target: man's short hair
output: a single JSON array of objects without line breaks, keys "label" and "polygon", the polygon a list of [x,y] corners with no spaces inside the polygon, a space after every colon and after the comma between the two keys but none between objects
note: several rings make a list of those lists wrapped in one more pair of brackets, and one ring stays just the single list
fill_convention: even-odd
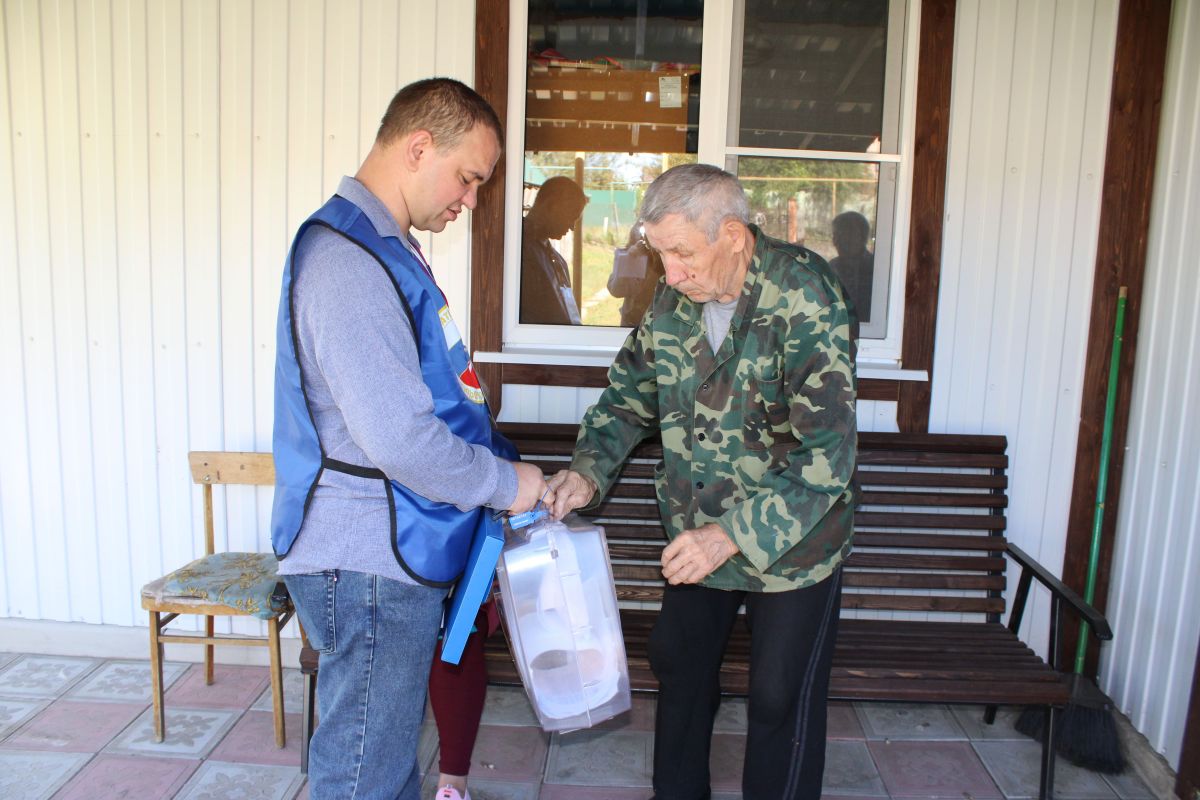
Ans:
[{"label": "man's short hair", "polygon": [[678,214],[702,231],[709,242],[715,241],[722,223],[729,219],[733,219],[745,225],[749,225],[749,206],[744,190],[737,177],[715,166],[704,164],[684,164],[671,168],[658,177],[647,189],[641,208],[640,218],[644,223],[657,224],[670,214]]},{"label": "man's short hair", "polygon": [[411,83],[398,91],[391,101],[381,121],[376,140],[380,145],[386,145],[401,137],[418,130],[427,130],[432,137],[435,147],[443,149],[456,147],[460,140],[478,125],[484,125],[494,133],[499,144],[503,145],[504,137],[500,122],[494,110],[477,92],[457,80],[446,78],[430,78]]}]

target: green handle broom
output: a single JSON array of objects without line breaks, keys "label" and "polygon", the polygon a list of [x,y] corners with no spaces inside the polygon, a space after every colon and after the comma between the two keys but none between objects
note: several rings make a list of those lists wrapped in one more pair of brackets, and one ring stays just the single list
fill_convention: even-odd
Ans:
[{"label": "green handle broom", "polygon": [[[1071,691],[1067,706],[1061,713],[1056,731],[1056,751],[1074,764],[1094,771],[1114,774],[1124,772],[1125,764],[1110,700],[1083,674],[1089,628],[1086,620],[1081,620],[1074,665],[1070,678]],[[1126,286],[1119,290],[1104,414],[1098,478],[1084,599],[1090,605],[1094,601],[1111,447],[1111,442],[1127,295]],[[1038,740],[1045,739],[1044,715],[1036,709],[1026,709],[1016,721],[1015,727],[1019,732]]]},{"label": "green handle broom", "polygon": [[[1057,750],[1067,760],[1093,771],[1115,774],[1125,771],[1125,763],[1110,700],[1084,674],[1089,626],[1085,620],[1081,620],[1071,683],[1071,698],[1062,715]],[[1107,488],[1112,434],[1127,296],[1127,288],[1123,286],[1119,290],[1108,379],[1090,548],[1084,598],[1090,606],[1094,601]]]}]

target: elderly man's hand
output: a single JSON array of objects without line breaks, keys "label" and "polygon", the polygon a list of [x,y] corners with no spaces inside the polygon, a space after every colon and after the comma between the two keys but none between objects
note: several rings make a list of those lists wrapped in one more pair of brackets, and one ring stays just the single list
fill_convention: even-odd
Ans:
[{"label": "elderly man's hand", "polygon": [[699,528],[683,531],[665,547],[662,555],[663,575],[671,585],[698,583],[718,568],[739,550],[725,531],[715,523],[709,523]]},{"label": "elderly man's hand", "polygon": [[554,495],[554,502],[549,505],[551,515],[553,519],[560,520],[569,512],[586,505],[590,502],[597,490],[597,486],[591,479],[571,470],[562,470],[548,480],[548,484]]}]

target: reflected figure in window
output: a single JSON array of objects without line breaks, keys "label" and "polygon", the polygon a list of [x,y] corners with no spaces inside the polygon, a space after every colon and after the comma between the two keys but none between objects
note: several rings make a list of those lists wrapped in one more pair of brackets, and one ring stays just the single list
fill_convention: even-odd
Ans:
[{"label": "reflected figure in window", "polygon": [[832,221],[832,234],[834,246],[838,255],[830,261],[829,265],[846,290],[857,319],[864,322],[871,320],[871,303],[874,254],[866,248],[870,235],[870,223],[864,215],[856,211],[846,211],[836,216]]},{"label": "reflected figure in window", "polygon": [[664,273],[661,259],[645,242],[642,232],[642,224],[639,219],[631,228],[627,246],[615,250],[613,269],[607,285],[610,295],[624,299],[620,308],[620,326],[631,327],[638,325],[652,300],[657,286]]},{"label": "reflected figure in window", "polygon": [[581,325],[580,310],[571,282],[571,275],[567,262],[549,241],[561,239],[571,229],[582,213],[589,198],[572,179],[560,176],[550,178],[542,184],[529,211],[524,218],[522,240],[522,270],[520,310],[520,321],[524,323]]}]

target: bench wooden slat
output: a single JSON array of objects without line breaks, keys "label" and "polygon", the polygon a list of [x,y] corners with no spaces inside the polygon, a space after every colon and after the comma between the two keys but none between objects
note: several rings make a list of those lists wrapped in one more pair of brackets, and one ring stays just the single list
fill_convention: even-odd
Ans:
[{"label": "bench wooden slat", "polygon": [[953,489],[988,489],[1000,491],[1005,490],[1008,484],[1006,477],[1002,474],[982,473],[910,472],[903,472],[881,469],[859,469],[856,474],[859,484],[864,487],[878,486],[901,487],[931,487]]},{"label": "bench wooden slat", "polygon": [[[604,525],[606,537],[609,541],[627,539],[656,542],[665,545],[666,539],[661,523],[653,524],[629,524],[604,520],[599,523]],[[589,513],[581,515],[590,522],[597,522],[596,516]]]},{"label": "bench wooden slat", "polygon": [[1004,602],[1002,598],[988,598],[910,595],[885,595],[842,593],[842,608],[889,610],[955,612],[970,613],[1002,613],[1004,609]]},{"label": "bench wooden slat", "polygon": [[1004,516],[996,514],[935,514],[900,512],[870,512],[858,511],[855,515],[855,525],[857,529],[869,527],[895,529],[893,528],[920,528],[1003,531],[1006,526],[1006,520]]},{"label": "bench wooden slat", "polygon": [[866,466],[879,465],[913,467],[973,469],[1005,469],[1008,465],[1007,455],[999,454],[956,453],[940,452],[860,450],[858,455],[857,464]]},{"label": "bench wooden slat", "polygon": [[657,504],[614,501],[610,499],[603,502],[599,505],[594,516],[601,518],[607,517],[622,519],[641,519],[659,521],[660,516]]},{"label": "bench wooden slat", "polygon": [[1007,585],[1006,579],[1002,576],[979,575],[969,574],[926,573],[904,574],[877,572],[847,572],[842,575],[844,587],[867,588],[918,589],[943,590],[958,590],[962,591],[975,590],[1002,591]]},{"label": "bench wooden slat", "polygon": [[1005,568],[1005,558],[999,557],[932,555],[922,555],[903,553],[852,552],[846,561],[848,569],[863,568],[887,569],[973,571],[982,572],[1002,572]]},{"label": "bench wooden slat", "polygon": [[1007,504],[1007,499],[1003,494],[981,493],[903,492],[887,492],[867,490],[862,492],[859,505],[868,506],[898,506],[902,507],[923,506],[963,508],[1004,508]]},{"label": "bench wooden slat", "polygon": [[610,559],[622,559],[659,562],[664,543],[643,545],[609,542],[609,553]]},{"label": "bench wooden slat", "polygon": [[655,486],[651,483],[634,483],[620,482],[610,489],[608,497],[613,498],[629,499],[633,498],[652,501],[651,506],[657,510]]},{"label": "bench wooden slat", "polygon": [[854,541],[855,548],[874,547],[938,550],[984,550],[994,552],[1004,551],[1006,544],[1006,537],[993,535],[972,535],[895,533],[867,531],[856,531]]},{"label": "bench wooden slat", "polygon": [[991,705],[1015,704],[1020,705],[1063,705],[1068,693],[1063,685],[1051,682],[1003,681],[936,681],[920,678],[907,681],[881,681],[871,678],[839,677],[831,677],[829,695],[830,700],[910,702]]},{"label": "bench wooden slat", "polygon": [[1007,441],[1005,436],[983,434],[905,433],[860,431],[858,435],[859,450],[869,452],[875,450],[913,450],[923,452],[931,451],[1004,454],[1007,450]]}]

